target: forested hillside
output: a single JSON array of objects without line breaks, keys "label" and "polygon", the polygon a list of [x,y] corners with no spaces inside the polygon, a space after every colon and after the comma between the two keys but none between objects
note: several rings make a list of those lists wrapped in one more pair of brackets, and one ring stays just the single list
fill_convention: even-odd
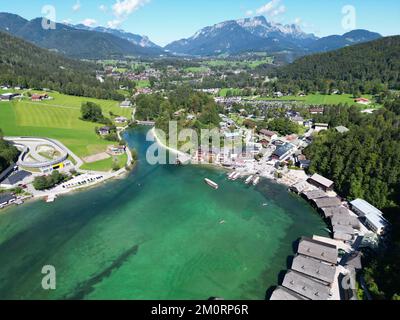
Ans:
[{"label": "forested hillside", "polygon": [[9,165],[17,160],[19,152],[18,151],[14,146],[10,145],[7,141],[3,140],[3,133],[1,129],[0,130],[0,173],[8,167]]},{"label": "forested hillside", "polygon": [[393,89],[400,89],[400,36],[393,36],[354,46],[344,48],[336,51],[304,57],[287,66],[278,69],[273,71],[272,75],[278,77],[279,81],[287,84],[290,86],[300,86],[300,89],[307,92],[312,91],[319,91],[324,93],[334,89],[338,89],[342,92],[355,93],[370,93],[375,94],[386,88]]},{"label": "forested hillside", "polygon": [[118,83],[109,80],[102,84],[96,80],[95,71],[96,66],[91,63],[77,61],[69,59],[44,49],[39,48],[29,43],[0,31],[0,84],[5,84],[33,88],[47,88],[71,95],[75,95],[109,99],[123,99],[123,97],[114,90],[118,88]]},{"label": "forested hillside", "polygon": [[320,133],[309,147],[305,150],[305,154],[312,160],[310,171],[322,174],[335,181],[335,189],[343,196],[351,200],[358,198],[364,199],[383,210],[386,216],[392,224],[391,240],[388,244],[388,248],[371,257],[365,272],[366,282],[373,297],[377,299],[400,299],[400,268],[398,262],[400,258],[400,115],[400,98],[386,102],[386,107],[370,115],[361,114],[356,107],[349,108],[344,106],[326,108],[324,115],[316,117],[316,121],[328,122],[332,128],[339,125],[346,125],[351,131],[342,135],[334,130]]}]

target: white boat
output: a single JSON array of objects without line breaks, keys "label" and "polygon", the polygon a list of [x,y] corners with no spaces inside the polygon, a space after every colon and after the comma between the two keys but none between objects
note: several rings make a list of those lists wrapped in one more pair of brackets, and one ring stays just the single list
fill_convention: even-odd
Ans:
[{"label": "white boat", "polygon": [[209,179],[205,178],[204,181],[210,186],[215,189],[218,189],[219,187],[219,185],[213,181]]},{"label": "white boat", "polygon": [[229,180],[232,180],[233,176],[236,174],[235,170],[234,172],[230,173],[228,177]]},{"label": "white boat", "polygon": [[234,181],[236,181],[240,176],[240,172],[239,172],[235,173],[235,174],[232,179]]},{"label": "white boat", "polygon": [[254,177],[253,175],[252,175],[248,177],[245,181],[246,184],[250,184]]},{"label": "white boat", "polygon": [[256,177],[253,182],[254,187],[255,186],[258,185],[259,181],[260,181],[260,177]]}]

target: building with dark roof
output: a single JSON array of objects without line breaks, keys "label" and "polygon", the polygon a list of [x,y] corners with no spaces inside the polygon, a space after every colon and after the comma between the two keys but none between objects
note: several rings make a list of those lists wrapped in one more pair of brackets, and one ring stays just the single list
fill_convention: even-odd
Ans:
[{"label": "building with dark roof", "polygon": [[278,286],[274,291],[272,295],[271,296],[270,300],[281,301],[301,300],[311,300],[293,291],[281,286]]},{"label": "building with dark roof", "polygon": [[292,265],[292,270],[302,273],[306,275],[324,282],[328,285],[331,285],[334,281],[336,273],[336,266],[332,264],[323,262],[321,260],[309,257],[302,255],[297,255],[294,259]]},{"label": "building with dark roof", "polygon": [[308,182],[313,185],[325,191],[329,191],[333,190],[334,182],[318,174],[314,174],[313,176],[308,179]]},{"label": "building with dark roof", "polygon": [[295,292],[309,299],[314,300],[328,300],[331,296],[330,287],[326,285],[319,281],[313,279],[305,275],[292,270],[289,270],[286,275],[282,284],[286,288]]},{"label": "building with dark roof", "polygon": [[282,145],[277,147],[277,148],[274,153],[273,152],[272,158],[276,160],[283,160],[289,156],[291,152],[295,147],[295,146],[290,143],[285,143]]},{"label": "building with dark roof", "polygon": [[9,186],[11,187],[16,185],[32,175],[32,173],[22,170],[21,170],[14,173],[9,176],[4,180],[0,183],[2,184],[0,185]]},{"label": "building with dark roof", "polygon": [[16,198],[14,195],[9,193],[4,193],[6,194],[0,194],[0,208],[4,208],[3,207],[12,203],[15,202]]},{"label": "building with dark roof", "polygon": [[300,241],[298,251],[299,255],[300,254],[320,260],[333,264],[337,264],[338,254],[338,249],[336,246],[332,245],[309,238],[303,237]]}]

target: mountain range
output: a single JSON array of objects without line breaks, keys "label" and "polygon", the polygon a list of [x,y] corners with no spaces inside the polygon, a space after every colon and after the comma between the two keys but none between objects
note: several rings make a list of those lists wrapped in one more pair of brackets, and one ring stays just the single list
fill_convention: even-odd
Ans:
[{"label": "mountain range", "polygon": [[202,29],[190,38],[176,41],[171,43],[164,48],[170,52],[177,54],[205,56],[210,56],[222,54],[236,54],[247,52],[267,51],[269,53],[274,53],[283,51],[297,53],[304,55],[312,53],[328,51],[364,42],[375,40],[382,37],[380,34],[371,32],[366,30],[355,30],[341,36],[337,35],[319,38],[312,34],[308,34],[302,31],[300,27],[296,24],[286,25],[270,22],[263,16],[258,17],[227,21],[211,26]]},{"label": "mountain range", "polygon": [[364,30],[355,30],[343,35],[335,35],[319,38],[312,34],[305,33],[297,24],[284,25],[267,21],[264,16],[228,21],[203,28],[190,38],[175,41],[162,48],[154,43],[147,37],[119,30],[102,27],[89,27],[82,24],[74,25],[57,23],[56,28],[47,30],[42,28],[42,18],[37,18],[29,21],[17,15],[8,13],[0,13],[0,29],[13,35],[28,41],[43,48],[49,49],[73,58],[86,59],[97,59],[120,58],[128,56],[155,57],[165,55],[214,56],[222,54],[235,55],[248,52],[266,52],[271,55],[279,53],[289,57],[289,61],[296,57],[302,56],[314,53],[329,51],[382,38],[380,34]]},{"label": "mountain range", "polygon": [[55,29],[44,29],[42,26],[42,18],[37,18],[29,21],[17,15],[6,13],[0,13],[0,29],[10,34],[28,41],[40,47],[48,49],[65,55],[73,58],[90,59],[118,58],[126,56],[158,56],[164,54],[163,49],[145,40],[145,38],[137,35],[124,33],[117,30],[113,33],[107,29],[101,30],[92,30],[66,24],[57,23]]}]

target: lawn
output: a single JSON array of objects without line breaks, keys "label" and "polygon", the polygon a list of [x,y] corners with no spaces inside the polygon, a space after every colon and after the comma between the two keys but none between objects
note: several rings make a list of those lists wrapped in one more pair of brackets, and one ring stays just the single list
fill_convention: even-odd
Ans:
[{"label": "lawn", "polygon": [[88,163],[83,165],[81,168],[83,170],[88,170],[104,172],[110,171],[110,170],[113,166],[114,161],[116,161],[117,162],[120,169],[124,167],[127,163],[127,156],[128,155],[124,154],[123,155],[114,157],[110,157],[110,158],[92,163]]},{"label": "lawn", "polygon": [[[374,108],[381,107],[377,104],[373,104],[366,106],[359,104],[355,102],[353,97],[351,94],[335,95],[310,94],[304,97],[294,96],[285,96],[281,98],[267,97],[260,97],[256,99],[261,100],[284,101],[301,101],[307,104],[314,105],[327,105],[331,104],[334,105],[342,103],[342,104],[346,104],[359,106],[363,108]],[[364,98],[367,98],[373,101],[373,97],[370,95],[363,95]]]},{"label": "lawn", "polygon": [[103,100],[79,97],[69,96],[51,92],[50,95],[54,100],[39,102],[32,102],[27,100],[8,102],[0,102],[0,127],[7,136],[28,136],[47,137],[59,140],[72,150],[80,158],[105,151],[108,145],[112,144],[96,135],[95,128],[102,125],[79,120],[81,103],[87,101],[91,101],[97,103],[102,107],[103,113],[106,117],[109,117],[109,112],[129,118],[132,111],[130,109],[120,108],[118,102],[114,101]]},{"label": "lawn", "polygon": [[150,81],[148,80],[138,80],[140,81],[136,81],[136,87],[139,88],[146,88],[150,87]]},{"label": "lawn", "polygon": [[222,97],[226,97],[228,91],[230,90],[233,94],[235,96],[240,96],[242,94],[242,90],[241,89],[229,88],[222,88],[219,92],[219,96]]},{"label": "lawn", "polygon": [[183,69],[187,72],[192,73],[204,73],[210,70],[208,69],[210,68],[202,66],[200,67],[190,67]]}]

